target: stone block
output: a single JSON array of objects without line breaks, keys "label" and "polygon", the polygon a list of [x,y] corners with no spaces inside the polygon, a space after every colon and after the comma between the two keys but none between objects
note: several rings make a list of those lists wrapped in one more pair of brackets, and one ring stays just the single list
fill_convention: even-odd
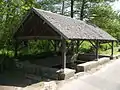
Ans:
[{"label": "stone block", "polygon": [[110,61],[110,59],[106,57],[102,57],[104,58],[97,59],[99,60],[95,62],[99,64],[97,65],[101,65],[106,63]]},{"label": "stone block", "polygon": [[57,72],[58,76],[58,80],[63,80],[68,79],[74,76],[75,72],[75,70],[66,68],[63,70],[58,70]]},{"label": "stone block", "polygon": [[77,66],[77,70],[75,71],[79,72],[83,72],[84,71],[85,72],[91,69],[92,68],[97,66],[96,63],[96,61],[89,61],[91,62],[87,62],[82,64],[78,64]]},{"label": "stone block", "polygon": [[79,64],[77,66],[77,70],[75,71],[80,72],[84,72],[82,71],[86,72],[92,69],[93,68],[97,67],[98,66],[106,63],[110,61],[110,59],[106,57],[104,57],[99,59],[97,60],[99,61],[90,61],[85,63]]}]

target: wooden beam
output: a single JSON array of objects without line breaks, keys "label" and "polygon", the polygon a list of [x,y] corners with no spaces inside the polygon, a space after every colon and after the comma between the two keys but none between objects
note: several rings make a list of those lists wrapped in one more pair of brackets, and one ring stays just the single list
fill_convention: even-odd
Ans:
[{"label": "wooden beam", "polygon": [[51,43],[54,49],[55,42],[53,40],[49,40]]},{"label": "wooden beam", "polygon": [[80,41],[78,39],[76,45],[77,46],[76,49],[77,54],[79,51],[79,47]]},{"label": "wooden beam", "polygon": [[93,42],[89,40],[89,41],[94,48],[96,48],[96,45],[92,43]]},{"label": "wooden beam", "polygon": [[17,39],[24,40],[33,40],[37,39],[44,40],[61,40],[61,37],[57,36],[22,36],[24,37],[20,36],[22,37],[17,37]]},{"label": "wooden beam", "polygon": [[108,43],[111,48],[112,48],[112,44]]},{"label": "wooden beam", "polygon": [[81,46],[84,41],[83,39],[80,43],[79,41],[79,48]]},{"label": "wooden beam", "polygon": [[62,67],[63,65],[62,69],[64,70],[66,67],[66,43],[65,39],[62,39]]},{"label": "wooden beam", "polygon": [[79,45],[80,47],[81,45],[84,41],[85,40],[83,40],[82,40]]}]

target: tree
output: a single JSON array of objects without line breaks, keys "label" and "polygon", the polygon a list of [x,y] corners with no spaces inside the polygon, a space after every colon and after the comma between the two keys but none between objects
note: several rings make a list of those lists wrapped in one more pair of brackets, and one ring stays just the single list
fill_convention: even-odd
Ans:
[{"label": "tree", "polygon": [[[118,0],[76,0],[75,8],[76,8],[76,11],[75,12],[76,12],[76,14],[79,14],[77,15],[78,17],[77,17],[78,19],[83,20],[85,19],[86,20],[86,19],[89,19],[89,14],[91,13],[89,12],[92,7],[96,6],[96,5],[99,5],[104,3],[104,4],[108,4],[109,5],[110,3]],[[79,18],[78,18],[79,17]]]},{"label": "tree", "polygon": [[94,24],[106,31],[110,34],[118,39],[120,39],[120,20],[117,18],[119,18],[119,14],[115,11],[114,11],[110,5],[106,5],[102,4],[103,5],[98,5],[94,7],[92,7],[90,11],[91,13],[89,21]]},{"label": "tree", "polygon": [[17,25],[18,27],[18,25],[22,19],[22,18],[29,9],[34,6],[38,7],[36,1],[34,0],[1,0],[0,3],[0,12],[1,10],[0,15],[0,31],[1,29],[0,33],[1,31],[0,35],[0,39],[1,43],[0,44],[0,48],[4,48],[8,47],[6,48],[11,48],[11,47],[13,43],[13,34],[15,31]]},{"label": "tree", "polygon": [[84,7],[86,2],[84,1],[86,0],[83,0],[82,3],[80,15],[80,20],[83,20],[84,16]]},{"label": "tree", "polygon": [[63,0],[39,0],[38,2],[41,7],[41,9],[43,9],[49,11],[55,12],[57,7],[55,6],[58,5],[59,7],[59,3],[60,5]]}]

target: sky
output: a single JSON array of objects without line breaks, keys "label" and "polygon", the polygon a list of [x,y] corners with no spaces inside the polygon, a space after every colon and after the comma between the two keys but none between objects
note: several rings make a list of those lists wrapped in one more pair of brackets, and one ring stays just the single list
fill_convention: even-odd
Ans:
[{"label": "sky", "polygon": [[118,10],[120,11],[120,0],[115,2],[114,1],[113,8],[113,9]]}]

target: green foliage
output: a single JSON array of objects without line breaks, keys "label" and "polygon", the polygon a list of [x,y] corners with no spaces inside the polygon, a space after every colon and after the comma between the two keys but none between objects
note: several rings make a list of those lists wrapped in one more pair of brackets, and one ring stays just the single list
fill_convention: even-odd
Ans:
[{"label": "green foliage", "polygon": [[90,21],[94,24],[98,26],[104,30],[106,31],[113,36],[118,39],[120,39],[120,20],[118,19],[119,15],[118,13],[113,10],[111,6],[102,4],[103,5],[98,5],[92,8],[91,8],[90,12],[91,11]]},{"label": "green foliage", "polygon": [[90,48],[93,46],[87,41],[84,41],[81,45],[81,47],[79,47],[79,52],[84,53],[88,53],[92,51],[94,49]]},{"label": "green foliage", "polygon": [[28,10],[29,9],[34,6],[38,7],[39,5],[38,6],[35,0],[1,0],[0,3],[0,42],[1,40],[0,45],[0,49],[6,48],[8,49],[12,49],[13,43],[13,33],[15,32],[16,28],[22,19],[22,18]]}]

